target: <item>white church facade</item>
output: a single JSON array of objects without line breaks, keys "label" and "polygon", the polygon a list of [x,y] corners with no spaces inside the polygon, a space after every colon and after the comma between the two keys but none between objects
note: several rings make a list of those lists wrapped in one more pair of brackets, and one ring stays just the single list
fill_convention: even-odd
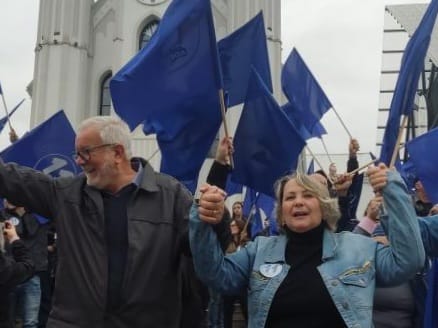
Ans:
[{"label": "white church facade", "polygon": [[[80,121],[90,116],[114,114],[109,93],[109,82],[112,76],[144,46],[145,46],[157,27],[162,16],[171,0],[40,0],[39,16],[35,58],[34,78],[32,85],[32,102],[31,127],[37,125],[62,108],[75,128]],[[281,0],[211,0],[217,40],[221,39],[242,25],[262,10],[264,15],[268,49],[270,57],[271,71],[275,98],[281,99],[280,77],[281,67]],[[133,132],[133,154],[148,158],[153,166],[158,170],[160,158],[154,136],[144,136],[140,128]],[[230,116],[226,118],[232,132],[236,126],[241,111],[230,111]]]}]

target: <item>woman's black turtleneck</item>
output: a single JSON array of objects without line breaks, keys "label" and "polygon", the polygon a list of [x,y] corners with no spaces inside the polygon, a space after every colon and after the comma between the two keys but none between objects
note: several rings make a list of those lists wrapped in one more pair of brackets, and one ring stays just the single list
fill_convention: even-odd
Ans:
[{"label": "woman's black turtleneck", "polygon": [[322,262],[322,250],[324,229],[325,225],[322,224],[317,227],[309,231],[302,233],[296,233],[286,228],[288,240],[285,252],[285,260],[291,267],[286,277],[280,285],[273,299],[270,309],[265,327],[273,328],[294,327],[304,327],[308,328],[325,327],[337,328],[338,327],[346,327],[329,294],[317,269]]}]

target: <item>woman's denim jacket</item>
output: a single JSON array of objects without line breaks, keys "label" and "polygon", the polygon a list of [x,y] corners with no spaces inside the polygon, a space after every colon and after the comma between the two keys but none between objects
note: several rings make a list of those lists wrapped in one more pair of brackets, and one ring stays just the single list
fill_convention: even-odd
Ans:
[{"label": "woman's denim jacket", "polygon": [[[347,232],[335,233],[328,230],[324,231],[322,262],[318,269],[335,305],[348,327],[372,327],[372,307],[375,284],[383,286],[397,285],[412,277],[424,264],[424,253],[416,216],[405,186],[397,172],[388,172],[388,183],[383,190],[384,200],[387,216],[383,217],[391,247],[376,243],[373,239]],[[286,235],[272,237],[259,237],[238,252],[224,256],[212,227],[199,219],[196,205],[193,205],[190,217],[190,242],[196,271],[200,279],[210,287],[226,294],[235,294],[245,287],[248,291],[249,328],[264,327],[273,297],[291,267],[285,262]]]}]

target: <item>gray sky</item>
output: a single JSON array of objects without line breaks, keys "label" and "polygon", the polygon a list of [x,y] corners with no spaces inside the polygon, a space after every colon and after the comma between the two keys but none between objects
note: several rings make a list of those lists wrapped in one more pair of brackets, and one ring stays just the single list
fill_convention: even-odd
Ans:
[{"label": "gray sky", "polygon": [[[430,1],[424,0],[409,1],[405,0],[282,0],[282,21],[283,61],[295,45],[323,88],[352,135],[360,140],[361,151],[375,151],[380,64],[381,58],[384,4],[423,3]],[[29,129],[30,99],[25,90],[28,83],[32,81],[39,1],[0,0],[0,21],[2,25],[0,32],[0,80],[9,110],[23,98],[27,99],[22,108],[11,119],[12,124],[20,136]],[[347,152],[348,136],[333,112],[329,111],[324,117],[323,122],[329,134],[325,139],[329,152],[343,153]],[[0,150],[8,144],[8,127],[0,134]],[[315,153],[324,152],[320,141],[312,141],[309,146]],[[0,118],[4,115],[3,105],[0,105]]]}]

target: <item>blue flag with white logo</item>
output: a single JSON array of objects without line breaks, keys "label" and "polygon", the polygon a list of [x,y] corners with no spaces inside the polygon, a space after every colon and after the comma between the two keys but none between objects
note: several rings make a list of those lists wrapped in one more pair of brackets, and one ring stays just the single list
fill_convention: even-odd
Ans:
[{"label": "blue flag with white logo", "polygon": [[73,176],[82,171],[76,164],[72,156],[75,146],[75,133],[65,113],[61,110],[26,134],[1,152],[0,156],[4,162],[13,162],[39,170],[48,175],[55,177]]},{"label": "blue flag with white logo", "polygon": [[210,0],[173,0],[167,9],[155,33],[148,44],[121,69],[112,79],[110,83],[111,95],[116,113],[133,129],[142,123],[145,134],[156,134],[162,157],[160,170],[194,187],[200,169],[221,124],[221,115],[219,97],[219,91],[222,87],[222,82],[212,15]]},{"label": "blue flag with white logo", "polygon": [[435,20],[438,12],[438,0],[432,0],[427,9],[419,25],[407,44],[402,59],[399,74],[391,103],[382,144],[380,156],[380,161],[388,165],[390,164],[394,150],[395,150],[400,126],[400,120],[402,115],[408,116],[413,111],[414,105],[414,99],[418,88],[419,78],[424,66],[425,57],[429,46],[432,31],[435,24]]},{"label": "blue flag with white logo", "polygon": [[272,92],[272,84],[268,52],[266,42],[265,26],[264,25],[263,14],[261,11],[259,14],[228,36],[218,42],[218,48],[223,76],[224,87],[228,94],[228,106],[230,107],[244,102],[246,95],[251,71],[251,67],[254,67],[264,82],[268,89]]}]

